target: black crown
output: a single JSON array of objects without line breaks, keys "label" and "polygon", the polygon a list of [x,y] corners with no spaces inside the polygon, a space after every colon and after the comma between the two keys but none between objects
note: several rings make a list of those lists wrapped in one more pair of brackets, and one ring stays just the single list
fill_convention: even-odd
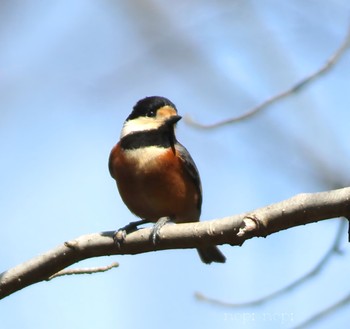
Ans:
[{"label": "black crown", "polygon": [[151,117],[156,115],[157,110],[165,106],[170,106],[174,108],[176,111],[176,108],[174,104],[168,99],[164,97],[156,96],[150,96],[152,97],[147,97],[142,99],[138,101],[134,107],[132,113],[128,116],[127,120],[131,120],[139,117],[146,116]]}]

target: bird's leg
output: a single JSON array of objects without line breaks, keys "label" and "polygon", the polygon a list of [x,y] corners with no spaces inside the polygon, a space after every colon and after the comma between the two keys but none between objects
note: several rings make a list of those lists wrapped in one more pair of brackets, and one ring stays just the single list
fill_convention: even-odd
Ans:
[{"label": "bird's leg", "polygon": [[122,230],[126,231],[127,234],[132,232],[138,229],[137,228],[137,227],[144,224],[149,223],[149,221],[142,219],[137,221],[131,222],[125,226],[119,229],[119,231]]},{"label": "bird's leg", "polygon": [[171,221],[171,218],[169,217],[161,217],[155,224],[152,229],[151,234],[151,239],[154,245],[156,245],[156,244],[159,239],[159,234],[162,227],[166,224]]},{"label": "bird's leg", "polygon": [[130,222],[130,223],[123,227],[118,229],[114,234],[113,237],[115,243],[119,246],[125,239],[126,235],[134,231],[136,231],[138,226],[141,225],[148,223],[150,221],[144,220],[140,220],[138,221]]}]

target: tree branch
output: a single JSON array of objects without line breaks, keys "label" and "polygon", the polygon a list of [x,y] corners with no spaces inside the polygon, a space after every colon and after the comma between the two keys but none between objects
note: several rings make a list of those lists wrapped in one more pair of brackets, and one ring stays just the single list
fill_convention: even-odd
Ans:
[{"label": "tree branch", "polygon": [[331,70],[338,62],[350,45],[350,26],[345,37],[341,44],[335,51],[326,61],[322,66],[290,87],[283,91],[267,99],[258,105],[250,109],[245,113],[236,117],[230,118],[220,121],[216,123],[208,124],[202,124],[194,120],[190,116],[186,116],[185,119],[187,123],[195,127],[203,129],[212,129],[222,127],[222,126],[244,120],[249,118],[268,108],[269,106],[274,104],[280,100],[290,96],[299,92],[314,81],[319,78],[323,75]]},{"label": "tree branch", "polygon": [[114,231],[85,235],[67,242],[45,253],[15,267],[5,272],[0,275],[0,299],[5,297],[25,287],[38,282],[49,279],[52,275],[77,262],[88,258],[112,255],[136,254],[158,250],[192,248],[197,248],[204,245],[213,244],[219,244],[242,245],[244,241],[253,237],[266,236],[288,228],[337,217],[350,217],[350,187],[341,189],[311,194],[301,194],[284,201],[247,213],[204,222],[169,225],[164,226],[160,233],[160,240],[155,247],[150,239],[151,229],[142,229],[127,235],[122,245],[118,247],[113,242]]}]

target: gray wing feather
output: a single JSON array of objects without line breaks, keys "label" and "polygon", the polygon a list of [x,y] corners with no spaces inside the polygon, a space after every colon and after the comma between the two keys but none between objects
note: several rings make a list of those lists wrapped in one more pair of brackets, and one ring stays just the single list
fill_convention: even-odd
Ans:
[{"label": "gray wing feather", "polygon": [[198,198],[198,202],[197,206],[199,210],[199,212],[201,211],[202,199],[202,188],[199,173],[195,163],[187,149],[181,144],[177,142],[175,145],[175,148],[178,153],[178,154],[183,161],[184,162],[184,166],[194,183],[197,188],[199,197]]}]

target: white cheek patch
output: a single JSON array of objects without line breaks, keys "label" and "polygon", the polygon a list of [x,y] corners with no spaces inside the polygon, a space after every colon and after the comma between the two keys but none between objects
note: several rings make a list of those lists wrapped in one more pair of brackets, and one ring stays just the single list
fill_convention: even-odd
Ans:
[{"label": "white cheek patch", "polygon": [[160,156],[164,155],[167,150],[163,148],[155,146],[150,146],[136,149],[125,150],[125,156],[130,164],[136,167],[136,170],[141,171],[146,171],[150,170],[158,165],[158,160]]},{"label": "white cheek patch", "polygon": [[154,118],[144,117],[140,117],[135,119],[126,121],[124,124],[122,129],[120,138],[122,138],[130,134],[131,133],[133,133],[141,131],[153,130],[159,128],[162,124],[162,120],[158,120]]}]

